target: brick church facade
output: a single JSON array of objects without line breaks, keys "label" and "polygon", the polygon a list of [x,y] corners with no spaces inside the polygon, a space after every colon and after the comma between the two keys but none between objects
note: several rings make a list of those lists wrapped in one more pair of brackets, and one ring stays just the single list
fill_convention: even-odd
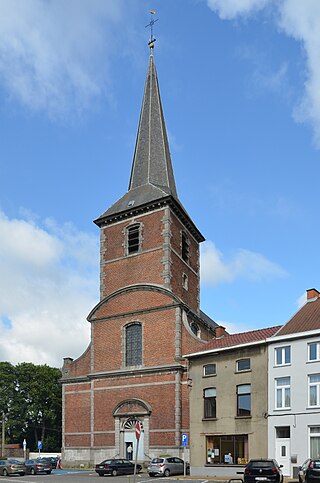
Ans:
[{"label": "brick church facade", "polygon": [[142,429],[137,460],[144,461],[164,453],[178,456],[182,455],[181,434],[189,432],[189,405],[187,364],[182,355],[200,350],[216,333],[217,325],[199,309],[199,245],[204,239],[178,198],[171,160],[152,47],[147,75],[128,192],[95,221],[100,230],[100,301],[89,314],[88,320],[91,325],[91,339],[88,349],[77,359],[65,358],[62,371],[63,403],[63,434],[62,451],[64,462],[95,463],[110,457],[130,457],[129,445],[136,449],[135,425],[138,420]]}]

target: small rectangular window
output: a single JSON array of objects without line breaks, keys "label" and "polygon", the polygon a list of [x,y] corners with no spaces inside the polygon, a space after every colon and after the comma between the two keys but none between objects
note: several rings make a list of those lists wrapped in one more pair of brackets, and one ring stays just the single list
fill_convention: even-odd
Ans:
[{"label": "small rectangular window", "polygon": [[245,358],[247,359],[241,359],[236,362],[236,372],[240,372],[247,371],[251,369],[251,363],[250,358]]},{"label": "small rectangular window", "polygon": [[275,365],[278,366],[287,365],[291,363],[291,347],[289,346],[284,346],[286,347],[281,347],[275,348]]},{"label": "small rectangular window", "polygon": [[308,360],[311,361],[316,361],[320,360],[320,342],[316,342],[308,344]]},{"label": "small rectangular window", "polygon": [[237,416],[250,416],[251,414],[251,385],[249,384],[245,384],[241,385],[237,385]]},{"label": "small rectangular window", "polygon": [[315,407],[319,407],[320,405],[320,374],[311,374],[313,375],[309,375],[309,406]]},{"label": "small rectangular window", "polygon": [[216,418],[216,388],[206,388],[203,393],[204,401],[204,418]]},{"label": "small rectangular window", "polygon": [[216,375],[216,364],[208,364],[203,366],[203,376],[209,376]]},{"label": "small rectangular window", "polygon": [[276,403],[275,405],[276,409],[287,409],[291,407],[291,394],[290,377],[283,377],[275,380],[276,388]]}]

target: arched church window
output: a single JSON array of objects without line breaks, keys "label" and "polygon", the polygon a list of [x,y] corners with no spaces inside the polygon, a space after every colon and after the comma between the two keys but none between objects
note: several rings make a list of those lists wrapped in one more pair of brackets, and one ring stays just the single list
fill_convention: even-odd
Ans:
[{"label": "arched church window", "polygon": [[137,253],[141,250],[141,226],[138,222],[137,224],[130,225],[126,230],[126,250],[128,255],[132,254]]},{"label": "arched church window", "polygon": [[126,349],[125,356],[126,354],[125,360],[126,366],[136,366],[142,364],[142,327],[140,323],[134,323],[127,326],[125,330]]}]

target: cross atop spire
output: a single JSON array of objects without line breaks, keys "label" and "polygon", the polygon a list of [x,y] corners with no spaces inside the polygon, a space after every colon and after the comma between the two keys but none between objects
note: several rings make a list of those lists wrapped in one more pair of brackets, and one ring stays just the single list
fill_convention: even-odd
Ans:
[{"label": "cross atop spire", "polygon": [[153,34],[153,29],[154,23],[158,21],[158,19],[153,19],[153,16],[156,12],[154,10],[150,10],[150,22],[145,28],[150,27],[150,39],[148,43],[149,46],[151,50],[151,52],[154,47],[154,43],[156,40],[156,39]]}]

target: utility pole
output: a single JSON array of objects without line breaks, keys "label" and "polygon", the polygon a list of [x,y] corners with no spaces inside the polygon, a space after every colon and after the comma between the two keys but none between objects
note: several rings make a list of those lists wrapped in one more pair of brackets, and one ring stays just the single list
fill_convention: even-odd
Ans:
[{"label": "utility pole", "polygon": [[4,457],[5,455],[5,415],[3,411],[2,416],[2,439],[1,452],[1,456]]}]

